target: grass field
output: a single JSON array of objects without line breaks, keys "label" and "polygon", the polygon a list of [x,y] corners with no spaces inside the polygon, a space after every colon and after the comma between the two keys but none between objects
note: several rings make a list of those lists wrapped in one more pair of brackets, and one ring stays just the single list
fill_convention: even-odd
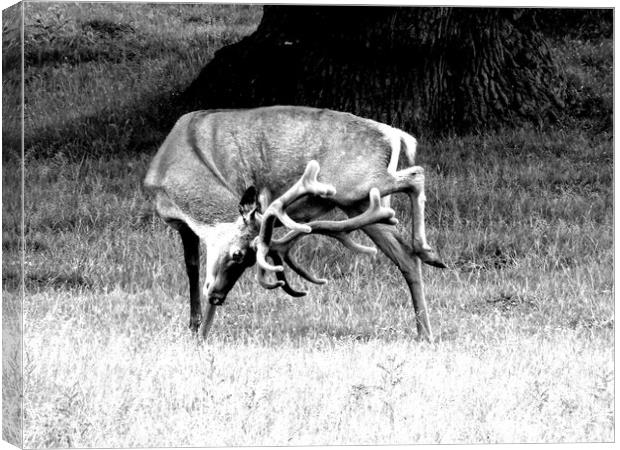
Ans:
[{"label": "grass field", "polygon": [[[301,243],[298,258],[330,281],[325,287],[311,286],[309,296],[300,300],[260,288],[248,270],[219,311],[207,343],[196,342],[189,331],[188,291],[179,236],[154,216],[140,184],[149,161],[165,134],[162,124],[170,120],[169,101],[193,79],[218,48],[251,33],[260,20],[261,8],[210,5],[30,4],[26,4],[25,243],[24,358],[3,348],[3,438],[19,443],[19,372],[23,370],[23,445],[27,447],[86,447],[543,442],[608,442],[614,440],[613,180],[613,136],[584,116],[568,126],[545,129],[526,127],[420,143],[419,162],[427,171],[428,235],[450,266],[449,270],[424,269],[435,342],[416,343],[414,317],[404,281],[386,258],[351,257],[348,251],[316,237]],[[19,183],[18,139],[9,130],[19,119],[8,117],[3,160],[3,333],[19,332],[19,197],[6,189]],[[603,109],[611,101],[613,41],[555,40],[554,49],[581,94]],[[16,88],[19,70],[5,67],[4,88]],[[408,208],[398,201],[402,228],[409,230]],[[3,105],[16,105],[20,98],[8,92]]]}]

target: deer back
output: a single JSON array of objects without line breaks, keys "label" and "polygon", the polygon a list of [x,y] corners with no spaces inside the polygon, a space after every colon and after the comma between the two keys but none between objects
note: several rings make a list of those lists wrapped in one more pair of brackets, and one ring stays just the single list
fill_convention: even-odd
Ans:
[{"label": "deer back", "polygon": [[[332,206],[346,200],[347,194],[363,183],[367,184],[382,176],[393,158],[394,146],[389,131],[392,127],[346,113],[305,107],[275,106],[255,109],[202,111],[187,114],[179,120],[151,163],[144,183],[147,188],[163,193],[182,210],[197,220],[206,222],[225,221],[236,215],[238,200],[248,186],[255,186],[258,191],[266,190],[273,196],[278,196],[291,186],[303,173],[308,161],[315,160],[321,165],[319,180],[335,186],[337,193],[331,201]],[[306,211],[306,215],[315,215],[329,207],[317,199],[307,199],[294,209]]]}]

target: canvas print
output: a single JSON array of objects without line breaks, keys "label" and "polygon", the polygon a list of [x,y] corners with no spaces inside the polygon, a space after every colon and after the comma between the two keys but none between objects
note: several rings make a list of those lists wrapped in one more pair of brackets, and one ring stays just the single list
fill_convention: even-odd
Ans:
[{"label": "canvas print", "polygon": [[218,4],[192,3],[22,2],[3,10],[2,190],[2,438],[23,448],[94,447],[102,448],[610,442],[614,441],[613,164],[613,9]]}]

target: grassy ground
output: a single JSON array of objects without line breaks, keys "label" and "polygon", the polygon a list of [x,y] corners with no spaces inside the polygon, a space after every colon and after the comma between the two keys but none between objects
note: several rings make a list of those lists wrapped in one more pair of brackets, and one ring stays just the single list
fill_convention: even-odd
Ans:
[{"label": "grassy ground", "polygon": [[[250,272],[243,277],[217,314],[215,327],[206,345],[196,342],[186,328],[190,314],[180,238],[153,215],[140,185],[147,164],[162,137],[168,100],[190,82],[218,48],[251,32],[260,20],[260,8],[204,5],[61,5],[27,4],[26,41],[26,156],[24,351],[24,443],[25,447],[198,446],[241,445],[611,441],[614,437],[612,135],[584,119],[571,127],[544,129],[525,128],[421,143],[420,162],[428,170],[428,235],[450,265],[450,270],[424,270],[436,342],[416,343],[412,310],[403,280],[385,258],[350,257],[346,250],[314,237],[300,245],[299,258],[331,282],[325,287],[310,287],[310,296],[300,299],[261,290]],[[612,94],[601,87],[609,77],[611,40],[581,43],[555,43],[577,85],[603,104]],[[5,329],[18,330],[19,241],[16,237],[18,200],[5,192],[3,222],[3,308]],[[3,403],[16,404],[18,378],[5,351]],[[17,161],[7,153],[2,169],[5,184],[19,179]],[[3,437],[18,436],[12,421],[3,420]],[[402,226],[409,230],[407,208],[399,208]]]}]

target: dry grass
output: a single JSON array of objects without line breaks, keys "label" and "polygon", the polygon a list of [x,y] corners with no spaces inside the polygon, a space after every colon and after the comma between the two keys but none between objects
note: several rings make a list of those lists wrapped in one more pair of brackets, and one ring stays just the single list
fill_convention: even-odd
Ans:
[{"label": "dry grass", "polygon": [[[310,339],[283,333],[279,322],[291,320],[286,312],[275,310],[257,334],[249,333],[240,338],[226,335],[226,325],[237,320],[226,311],[208,345],[198,345],[181,325],[186,319],[179,306],[168,315],[155,313],[150,296],[114,292],[106,295],[35,295],[32,301],[52,303],[55,311],[28,329],[26,373],[30,373],[26,391],[27,443],[38,446],[194,446],[502,442],[553,442],[610,440],[613,429],[613,364],[607,336],[566,329],[525,336],[518,333],[510,320],[495,314],[480,325],[474,340],[469,333],[433,344],[420,344],[406,338],[374,338],[358,340],[354,334],[337,337],[328,332]],[[83,308],[99,303],[102,318],[123,314],[129,324],[149,310],[154,318],[169,317],[165,324],[111,333],[107,320],[103,318],[99,332],[90,321],[66,320],[58,324],[59,310],[74,311],[80,302]],[[35,358],[40,348],[45,348],[45,358]],[[118,311],[121,304],[127,305],[124,313]]]},{"label": "dry grass", "polygon": [[[320,239],[301,244],[300,259],[331,281],[326,287],[310,287],[310,296],[300,299],[261,290],[248,271],[219,310],[213,332],[206,343],[197,343],[188,331],[189,309],[180,238],[152,214],[140,185],[147,163],[164,133],[158,113],[165,111],[165,102],[192,79],[217,46],[242,36],[255,26],[261,12],[229,7],[150,5],[68,5],[38,12],[59,39],[55,45],[44,32],[32,38],[69,57],[67,61],[31,54],[27,85],[26,235],[24,325],[24,446],[29,447],[86,447],[525,442],[612,441],[614,436],[612,136],[583,130],[507,130],[486,135],[444,139],[421,146],[420,159],[428,174],[429,235],[451,267],[448,271],[424,270],[436,342],[416,343],[413,312],[401,276],[385,258],[354,257]],[[3,198],[3,329],[17,332],[19,312],[16,293],[20,274],[16,196]],[[21,380],[15,356],[3,351],[3,404],[16,404]],[[3,437],[19,436],[15,412],[4,409]],[[9,158],[3,165],[4,180],[18,179],[18,164]],[[400,208],[403,228],[409,229],[407,208]],[[94,40],[92,45],[69,39],[76,34]],[[169,37],[183,23],[184,35]]]}]

